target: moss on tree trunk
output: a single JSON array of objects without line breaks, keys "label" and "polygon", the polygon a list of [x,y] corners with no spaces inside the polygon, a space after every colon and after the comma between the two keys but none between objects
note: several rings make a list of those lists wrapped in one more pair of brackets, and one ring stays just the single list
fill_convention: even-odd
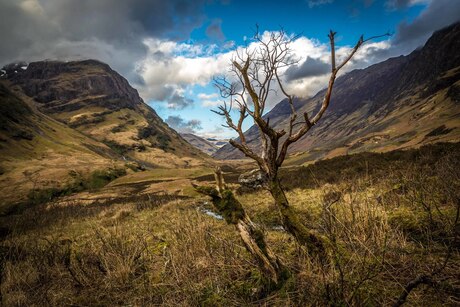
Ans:
[{"label": "moss on tree trunk", "polygon": [[[212,187],[194,186],[199,193],[211,196],[213,204],[218,213],[222,215],[227,223],[235,226],[243,242],[246,249],[253,257],[266,278],[277,287],[281,286],[290,275],[289,271],[281,262],[278,258],[271,250],[266,243],[264,233],[254,224],[246,213],[241,203],[235,197],[231,190],[225,188],[223,182],[218,179],[217,182],[220,192],[216,189]],[[219,173],[215,178],[222,176]]]},{"label": "moss on tree trunk", "polygon": [[324,237],[303,225],[298,216],[298,215],[290,205],[278,179],[270,180],[268,188],[275,202],[275,204],[279,211],[283,225],[287,232],[293,235],[300,244],[305,246],[310,254],[320,256],[326,256],[325,242],[326,242]]}]

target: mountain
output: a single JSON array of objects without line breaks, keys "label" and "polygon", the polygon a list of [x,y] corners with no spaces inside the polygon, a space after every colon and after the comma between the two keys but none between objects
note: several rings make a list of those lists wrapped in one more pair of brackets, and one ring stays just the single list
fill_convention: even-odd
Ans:
[{"label": "mountain", "polygon": [[181,138],[179,134],[165,124],[152,108],[143,102],[137,91],[129,85],[128,81],[113,70],[107,64],[94,60],[69,62],[45,61],[31,63],[24,69],[18,69],[13,73],[8,66],[4,67],[8,81],[28,97],[32,98],[39,111],[107,145],[127,158],[135,159],[147,164],[155,165],[168,164],[167,159],[173,156],[180,158],[187,157],[201,159],[201,153]]},{"label": "mountain", "polygon": [[[441,141],[460,140],[460,54],[460,22],[434,33],[422,48],[414,51],[409,55],[392,58],[364,69],[354,70],[338,78],[334,87],[330,106],[320,122],[303,138],[291,146],[290,153],[307,152],[301,157],[304,161],[363,151],[385,151],[402,148],[417,147],[423,144]],[[285,99],[264,116],[278,129],[287,128],[291,109]],[[311,98],[295,100],[295,108],[299,114],[306,112],[311,114],[317,111],[325,92],[324,89]],[[242,158],[240,151],[228,144],[217,151],[214,157],[221,159]],[[253,126],[244,133],[251,147],[256,148],[260,145],[257,128]]]},{"label": "mountain", "polygon": [[228,144],[228,139],[218,139],[213,137],[209,137],[205,140],[209,142],[218,148],[220,148],[227,144]]},{"label": "mountain", "polygon": [[93,60],[68,62],[46,61],[10,64],[2,68],[0,79],[0,164],[0,192],[4,195],[20,190],[23,197],[32,186],[58,185],[68,180],[69,171],[89,171],[132,161],[148,167],[187,167],[204,164],[210,158],[188,143],[175,131],[165,124],[152,108],[143,102],[138,93],[125,79],[106,64]]},{"label": "mountain", "polygon": [[190,133],[181,133],[180,135],[189,143],[198,149],[207,154],[210,155],[214,154],[218,149],[220,147],[218,147],[206,139]]},{"label": "mountain", "polygon": [[88,172],[88,168],[97,169],[107,168],[116,164],[111,161],[117,158],[117,154],[104,144],[97,141],[40,112],[36,109],[33,101],[29,97],[12,92],[4,83],[0,81],[0,205],[4,202],[13,202],[25,198],[30,190],[39,187],[52,187],[59,186],[68,179],[69,171]]}]

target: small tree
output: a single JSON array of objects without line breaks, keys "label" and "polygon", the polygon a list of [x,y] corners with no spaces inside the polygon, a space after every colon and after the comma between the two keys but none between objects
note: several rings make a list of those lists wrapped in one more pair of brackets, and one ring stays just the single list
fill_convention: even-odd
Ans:
[{"label": "small tree", "polygon": [[254,224],[246,213],[242,205],[234,196],[232,192],[226,185],[220,168],[216,168],[215,174],[216,188],[207,186],[200,186],[194,185],[197,192],[211,197],[215,208],[224,218],[227,223],[235,226],[243,242],[246,249],[253,257],[256,261],[259,267],[266,277],[275,285],[282,283],[289,274],[287,270],[275,254],[271,250],[266,243],[263,232]]},{"label": "small tree", "polygon": [[[225,118],[227,127],[234,130],[239,136],[239,140],[229,140],[230,144],[241,151],[244,155],[255,161],[266,179],[265,187],[271,194],[279,211],[284,228],[302,245],[306,246],[310,254],[323,256],[325,254],[324,239],[317,233],[303,225],[287,199],[278,176],[278,172],[286,157],[290,145],[301,139],[313,126],[317,124],[329,106],[334,83],[338,73],[350,60],[365,42],[376,37],[365,40],[362,35],[348,55],[338,65],[336,60],[335,39],[336,32],[330,31],[329,36],[331,52],[331,73],[327,89],[320,108],[312,118],[306,112],[299,116],[294,105],[294,96],[288,93],[283,83],[282,74],[289,67],[297,63],[291,53],[290,45],[296,37],[289,36],[283,30],[272,33],[267,37],[261,36],[257,30],[254,39],[257,44],[256,48],[247,48],[243,51],[237,51],[235,56],[231,63],[231,81],[225,77],[215,79],[215,84],[218,88],[222,97],[229,101],[218,107],[214,112]],[[273,91],[275,83],[290,104],[291,112],[288,129],[276,129],[270,123],[270,119],[264,116],[269,96]],[[248,146],[242,126],[248,116],[253,119],[254,124],[258,129],[262,146],[258,151]],[[211,192],[201,189],[199,192],[212,196],[217,209],[220,211],[218,201],[224,197],[215,190]],[[263,263],[262,268],[264,272],[275,270],[279,276],[279,260],[274,257],[269,262],[272,268],[267,268]],[[232,117],[232,108],[238,108],[239,116],[236,122]],[[259,252],[247,249],[257,258]],[[264,237],[260,235],[256,241],[261,239],[265,247]],[[271,280],[278,280],[277,276]],[[227,189],[225,193],[231,192]]]}]

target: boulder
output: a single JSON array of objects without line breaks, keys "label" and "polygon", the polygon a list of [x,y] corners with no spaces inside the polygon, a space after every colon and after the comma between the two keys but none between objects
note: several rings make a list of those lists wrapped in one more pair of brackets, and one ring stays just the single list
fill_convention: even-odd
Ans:
[{"label": "boulder", "polygon": [[262,171],[258,169],[257,169],[244,173],[239,176],[238,181],[242,187],[253,189],[258,189],[264,187],[267,181],[267,175]]}]

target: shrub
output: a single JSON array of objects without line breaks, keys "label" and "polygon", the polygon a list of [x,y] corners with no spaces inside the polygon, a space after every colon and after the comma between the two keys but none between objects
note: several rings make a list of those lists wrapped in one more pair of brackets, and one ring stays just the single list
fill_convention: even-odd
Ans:
[{"label": "shrub", "polygon": [[171,140],[169,136],[162,134],[157,137],[157,140],[159,144],[159,148],[166,151],[169,147],[169,144]]},{"label": "shrub", "polygon": [[124,155],[130,151],[131,149],[131,147],[127,145],[123,145],[116,142],[117,141],[109,140],[103,140],[103,143],[107,145],[109,147],[115,152],[120,155]]},{"label": "shrub", "polygon": [[138,130],[138,138],[141,139],[146,139],[151,136],[155,136],[158,132],[155,128],[151,126],[146,126],[148,127],[143,127]]},{"label": "shrub", "polygon": [[89,179],[85,184],[86,188],[89,189],[96,189],[100,188],[104,186],[115,179],[122,176],[126,175],[126,170],[123,168],[108,168],[110,169],[102,170],[97,170],[92,173]]},{"label": "shrub", "polygon": [[445,125],[441,125],[427,134],[426,133],[426,137],[429,137],[443,135],[447,134],[453,130],[453,128],[448,129]]},{"label": "shrub", "polygon": [[70,171],[68,175],[72,178],[71,182],[61,187],[55,187],[39,189],[34,189],[29,192],[28,197],[29,202],[33,204],[42,204],[50,201],[58,197],[64,196],[85,190],[91,190],[98,189],[106,185],[110,182],[119,177],[126,175],[126,169],[114,167],[102,170],[97,170],[86,176],[84,176],[75,171]]}]

